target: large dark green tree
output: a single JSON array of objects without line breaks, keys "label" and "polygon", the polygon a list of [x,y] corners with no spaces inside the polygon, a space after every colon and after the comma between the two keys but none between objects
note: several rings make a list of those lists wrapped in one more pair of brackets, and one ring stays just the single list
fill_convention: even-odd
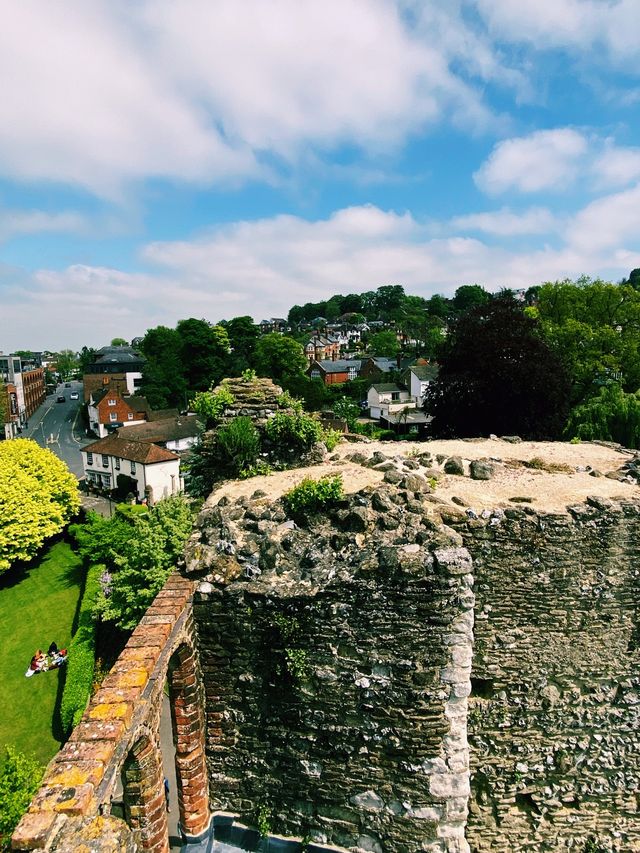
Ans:
[{"label": "large dark green tree", "polygon": [[223,325],[228,335],[231,351],[227,359],[227,376],[239,376],[243,371],[252,367],[256,344],[260,335],[260,331],[250,316],[237,316]]},{"label": "large dark green tree", "polygon": [[433,415],[432,434],[442,437],[485,435],[492,433],[503,434],[517,434],[525,438],[554,438],[560,435],[566,419],[569,379],[562,363],[543,338],[538,321],[524,313],[519,303],[509,296],[498,296],[485,305],[477,306],[453,323],[441,353],[439,378],[430,386],[425,409]]},{"label": "large dark green tree", "polygon": [[272,378],[276,382],[282,383],[293,377],[302,376],[307,366],[307,360],[302,346],[292,338],[275,333],[269,333],[261,337],[256,344],[255,355],[255,368],[260,376]]},{"label": "large dark green tree", "polygon": [[181,356],[181,340],[176,330],[163,326],[158,326],[147,331],[141,346],[142,351],[147,360],[143,372],[141,391],[154,409],[172,407],[185,408],[187,401],[186,396],[187,392]]},{"label": "large dark green tree", "polygon": [[176,328],[180,341],[180,356],[188,393],[207,390],[213,385],[219,383],[225,375],[226,362],[230,349],[229,336],[222,326],[213,326],[205,320],[190,318],[178,322]]}]

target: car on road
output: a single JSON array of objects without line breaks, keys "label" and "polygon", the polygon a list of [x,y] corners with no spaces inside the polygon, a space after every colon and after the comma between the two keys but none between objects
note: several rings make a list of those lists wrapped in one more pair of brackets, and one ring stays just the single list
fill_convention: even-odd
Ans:
[{"label": "car on road", "polygon": [[70,399],[73,400],[78,400],[79,398],[79,396],[78,392],[72,392],[70,395]]},{"label": "car on road", "polygon": [[63,403],[66,401],[66,397],[63,395],[58,395],[56,399],[56,402],[59,403]]},{"label": "car on road", "polygon": [[71,383],[70,382],[66,382],[65,384],[65,388],[69,388],[71,387]]}]

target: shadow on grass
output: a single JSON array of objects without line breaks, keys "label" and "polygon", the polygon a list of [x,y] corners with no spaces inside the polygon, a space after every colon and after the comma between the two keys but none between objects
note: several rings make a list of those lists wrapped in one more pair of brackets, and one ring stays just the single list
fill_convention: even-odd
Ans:
[{"label": "shadow on grass", "polygon": [[60,712],[63,692],[66,681],[66,664],[57,670],[58,679],[56,697],[52,715],[51,728],[51,732],[54,739],[59,742],[62,747],[68,738],[68,734],[63,729]]}]

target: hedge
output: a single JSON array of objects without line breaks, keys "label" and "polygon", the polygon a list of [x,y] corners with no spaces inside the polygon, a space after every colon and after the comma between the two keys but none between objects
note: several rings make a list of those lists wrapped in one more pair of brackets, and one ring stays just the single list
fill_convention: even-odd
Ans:
[{"label": "hedge", "polygon": [[95,622],[93,616],[93,610],[100,588],[100,577],[106,568],[102,565],[95,565],[90,567],[87,573],[84,590],[78,617],[78,626],[69,646],[68,653],[66,679],[61,702],[60,713],[63,730],[68,733],[80,720],[90,697],[93,682],[95,663]]}]

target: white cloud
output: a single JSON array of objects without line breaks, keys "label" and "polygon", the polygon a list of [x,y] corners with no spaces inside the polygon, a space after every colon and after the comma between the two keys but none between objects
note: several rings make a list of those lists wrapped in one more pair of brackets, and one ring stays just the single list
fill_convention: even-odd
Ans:
[{"label": "white cloud", "polygon": [[[0,79],[4,80],[0,109],[0,174],[22,181],[45,180],[77,185],[97,194],[114,197],[132,182],[157,177],[208,184],[256,178],[272,180],[273,159],[293,162],[310,150],[329,151],[345,143],[375,153],[403,143],[408,135],[447,119],[468,127],[486,126],[491,117],[481,94],[451,68],[466,44],[439,45],[438,39],[411,26],[391,0],[276,0],[267,4],[259,0],[182,0],[145,0],[133,5],[122,0],[69,0],[64,4],[0,0]],[[475,78],[499,74],[489,47],[484,44],[473,64]]]},{"label": "white cloud", "polygon": [[5,241],[17,236],[29,235],[39,233],[84,233],[87,228],[87,222],[84,216],[78,213],[70,211],[66,212],[53,213],[37,210],[9,210],[0,208],[0,241]]},{"label": "white cloud", "polygon": [[[526,3],[515,3],[511,0],[472,0],[487,24],[493,36],[513,42],[528,42],[540,50],[551,48],[567,48],[591,54],[591,60],[602,58],[591,53],[596,48],[602,48],[615,63],[637,58],[640,39],[640,22],[637,0],[549,0],[538,0]],[[630,74],[638,71],[637,67],[625,67]]]},{"label": "white cloud", "polygon": [[556,219],[548,209],[542,208],[531,208],[520,213],[513,212],[508,208],[503,208],[499,210],[465,215],[456,217],[450,221],[449,226],[457,231],[480,231],[491,235],[507,237],[534,234],[543,234],[551,232],[557,225]]},{"label": "white cloud", "polygon": [[617,147],[609,141],[603,152],[595,159],[592,168],[596,185],[602,187],[618,187],[627,185],[640,179],[640,148],[633,148]]},{"label": "white cloud", "polygon": [[581,160],[588,151],[587,139],[581,133],[569,128],[536,131],[528,136],[508,139],[498,143],[488,158],[474,175],[474,180],[479,188],[492,195],[499,194],[514,189],[521,192],[535,192],[543,190],[560,190],[570,184],[577,174]]},{"label": "white cloud", "polygon": [[432,225],[419,222],[408,213],[397,213],[370,206],[342,209],[325,220],[309,221],[291,215],[218,227],[190,241],[156,242],[143,249],[142,259],[153,266],[153,271],[130,273],[115,269],[76,265],[61,271],[41,270],[32,275],[9,271],[2,277],[10,284],[4,288],[0,345],[3,349],[101,345],[115,336],[130,338],[157,324],[174,325],[178,319],[193,316],[217,320],[248,313],[256,319],[284,315],[293,304],[320,300],[336,293],[360,292],[391,283],[402,283],[409,292],[428,296],[436,292],[451,294],[462,284],[477,282],[494,291],[502,286],[527,287],[538,282],[586,273],[616,280],[640,264],[640,188],[593,202],[570,221],[565,244],[531,250],[510,239],[509,245],[487,244],[480,239],[464,236],[433,237]]}]

